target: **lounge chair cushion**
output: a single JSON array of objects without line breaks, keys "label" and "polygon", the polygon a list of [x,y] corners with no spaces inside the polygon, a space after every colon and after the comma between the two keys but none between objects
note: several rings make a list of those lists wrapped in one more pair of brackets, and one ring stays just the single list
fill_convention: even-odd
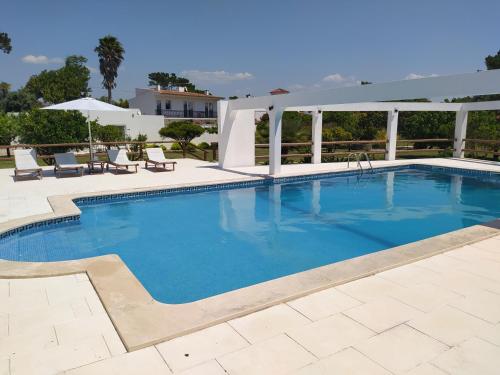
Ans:
[{"label": "lounge chair cushion", "polygon": [[162,148],[146,148],[146,152],[149,160],[158,163],[168,162],[170,161],[165,158]]},{"label": "lounge chair cushion", "polygon": [[120,149],[118,150],[107,150],[108,157],[110,162],[114,164],[121,165],[137,165],[138,163],[131,162],[128,157],[125,149]]},{"label": "lounge chair cushion", "polygon": [[54,154],[56,165],[56,167],[68,169],[76,168],[84,168],[84,165],[77,162],[77,160],[73,152],[68,152],[66,153],[58,153]]},{"label": "lounge chair cushion", "polygon": [[37,157],[35,149],[16,149],[14,151],[15,163],[16,169],[21,170],[36,170],[41,169],[36,160]]}]

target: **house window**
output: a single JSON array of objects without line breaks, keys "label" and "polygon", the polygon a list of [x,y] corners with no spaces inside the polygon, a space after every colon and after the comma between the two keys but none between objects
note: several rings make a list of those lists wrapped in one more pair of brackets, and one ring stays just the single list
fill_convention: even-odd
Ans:
[{"label": "house window", "polygon": [[156,113],[157,115],[161,115],[162,113],[161,104],[161,100],[157,100],[156,105]]},{"label": "house window", "polygon": [[171,102],[170,100],[166,100],[165,103],[165,108],[166,110],[170,110],[171,108]]},{"label": "house window", "polygon": [[209,103],[208,111],[209,113],[208,112],[208,117],[212,118],[213,117],[214,117],[213,103]]},{"label": "house window", "polygon": [[205,117],[208,118],[209,116],[209,103],[205,103]]}]

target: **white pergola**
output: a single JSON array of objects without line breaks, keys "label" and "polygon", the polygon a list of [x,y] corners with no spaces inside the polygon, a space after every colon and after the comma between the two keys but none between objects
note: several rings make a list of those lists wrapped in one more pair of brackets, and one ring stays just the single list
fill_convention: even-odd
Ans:
[{"label": "white pergola", "polygon": [[359,86],[268,96],[245,98],[218,102],[219,166],[223,168],[255,166],[255,112],[267,112],[269,116],[269,175],[278,175],[281,171],[281,146],[282,116],[285,111],[304,111],[312,113],[312,163],[321,163],[322,121],[322,111],[388,111],[387,127],[386,160],[395,160],[398,122],[398,114],[402,111],[447,111],[456,113],[454,144],[454,157],[463,158],[463,141],[466,136],[468,111],[500,110],[500,101],[462,103],[422,102],[397,102],[393,100],[409,100],[423,98],[449,98],[500,93],[500,69],[466,74],[425,78]]}]

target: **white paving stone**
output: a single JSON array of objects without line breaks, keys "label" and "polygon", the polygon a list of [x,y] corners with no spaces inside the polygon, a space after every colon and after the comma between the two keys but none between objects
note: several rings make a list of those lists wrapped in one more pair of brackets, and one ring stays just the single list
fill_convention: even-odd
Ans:
[{"label": "white paving stone", "polygon": [[332,316],[315,322],[305,326],[288,331],[287,334],[297,342],[319,358],[323,358],[357,343],[365,339],[374,335],[374,332],[342,314],[337,314]]},{"label": "white paving stone", "polygon": [[63,345],[77,342],[96,335],[102,335],[112,355],[124,354],[126,351],[115,329],[107,315],[98,315],[96,316],[91,316],[80,319],[76,319],[72,321],[59,324],[55,324],[55,330],[59,343]]},{"label": "white paving stone", "polygon": [[448,345],[453,346],[457,345],[466,340],[476,335],[486,331],[493,326],[484,321],[450,306],[445,306],[435,310],[407,323],[409,325],[426,334]]},{"label": "white paving stone", "polygon": [[452,301],[453,301],[465,298],[459,294],[430,283],[422,283],[414,286],[405,288],[391,293],[391,297],[392,297],[423,312],[429,312]]},{"label": "white paving stone", "polygon": [[275,336],[288,330],[308,324],[311,321],[290,307],[284,304],[280,304],[272,307],[228,322],[233,328],[250,342],[253,343]]},{"label": "white paving stone", "polygon": [[331,356],[309,365],[295,372],[294,375],[329,375],[333,374],[366,375],[390,375],[390,372],[374,362],[353,348],[348,348]]},{"label": "white paving stone", "polygon": [[487,291],[481,291],[476,294],[452,301],[450,305],[470,314],[487,321],[495,324],[500,322],[500,295],[498,294]]},{"label": "white paving stone", "polygon": [[356,345],[355,348],[385,368],[397,374],[409,371],[417,366],[434,358],[442,352],[448,349],[447,346],[416,330],[405,325],[400,325]]},{"label": "white paving stone", "polygon": [[423,315],[421,312],[410,306],[389,297],[383,297],[378,299],[371,301],[344,312],[344,314],[356,321],[376,332],[381,332],[400,324],[416,318]]},{"label": "white paving stone", "polygon": [[176,374],[183,375],[227,375],[226,371],[222,368],[216,360],[212,360],[202,364]]},{"label": "white paving stone", "polygon": [[427,283],[439,275],[440,274],[427,268],[420,267],[414,263],[394,268],[390,270],[377,274],[377,277],[380,277],[396,283],[406,287],[412,287],[418,284]]},{"label": "white paving stone", "polygon": [[11,335],[0,338],[0,359],[9,358],[17,356],[29,355],[29,354],[42,351],[54,347],[58,345],[58,343],[54,328],[49,326],[39,330],[35,333],[31,332],[20,335]]},{"label": "white paving stone", "polygon": [[477,334],[478,337],[484,340],[494,344],[498,346],[500,346],[500,324],[496,325],[488,328],[490,329],[483,331]]},{"label": "white paving stone", "polygon": [[103,374],[110,375],[134,375],[138,374],[165,375],[171,374],[171,372],[162,358],[154,347],[150,347],[114,357],[77,368],[66,372],[65,375],[99,375]]},{"label": "white paving stone", "polygon": [[10,363],[9,359],[0,359],[0,375],[10,375]]},{"label": "white paving stone", "polygon": [[395,292],[403,289],[403,287],[391,281],[375,276],[376,277],[367,277],[345,284],[338,286],[337,289],[346,294],[358,300],[365,302],[382,297],[390,295]]},{"label": "white paving stone", "polygon": [[279,375],[288,373],[315,361],[316,358],[295,342],[286,335],[279,335],[268,340],[260,342],[247,348],[238,351],[218,358],[219,362],[228,373],[232,375]]},{"label": "white paving stone", "polygon": [[157,345],[159,351],[169,366],[174,372],[186,369],[222,355],[228,353],[241,349],[250,345],[236,331],[227,324],[221,324],[198,332],[171,340]]},{"label": "white paving stone", "polygon": [[74,368],[109,358],[110,354],[102,337],[94,337],[96,338],[86,339],[72,345],[64,346],[58,346],[45,350],[36,352],[26,355],[13,357],[10,362],[12,375],[30,375],[34,374],[41,375],[50,375],[59,373],[68,369]]},{"label": "white paving stone", "polygon": [[471,338],[457,347],[451,349],[433,360],[434,364],[448,373],[455,375],[498,375],[500,367],[500,347],[491,344],[477,338]]},{"label": "white paving stone", "polygon": [[446,375],[448,374],[439,369],[435,366],[431,364],[427,363],[418,366],[406,373],[406,375]]},{"label": "white paving stone", "polygon": [[362,302],[359,301],[341,292],[335,288],[331,288],[288,302],[289,305],[313,321],[321,319],[360,305]]}]

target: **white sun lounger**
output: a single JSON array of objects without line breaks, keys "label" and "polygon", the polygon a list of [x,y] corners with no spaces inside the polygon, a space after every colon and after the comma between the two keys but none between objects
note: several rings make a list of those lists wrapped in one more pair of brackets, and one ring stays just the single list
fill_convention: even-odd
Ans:
[{"label": "white sun lounger", "polygon": [[145,161],[145,168],[148,168],[148,164],[152,164],[155,168],[158,168],[158,166],[162,166],[165,169],[167,169],[165,165],[170,164],[172,167],[171,171],[175,171],[175,166],[177,162],[170,160],[166,159],[164,155],[163,150],[160,148],[146,148],[146,152],[149,159]]},{"label": "white sun lounger", "polygon": [[120,149],[118,150],[107,150],[107,154],[109,160],[106,167],[108,171],[110,165],[114,166],[116,169],[125,168],[127,171],[129,167],[135,167],[135,173],[137,173],[137,169],[139,164],[130,161],[127,155],[127,151],[124,149]]},{"label": "white sun lounger", "polygon": [[14,149],[15,167],[15,179],[17,179],[20,174],[34,174],[41,179],[43,178],[42,173],[42,169],[37,163],[37,157],[35,149]]},{"label": "white sun lounger", "polygon": [[67,152],[65,153],[58,153],[54,154],[55,162],[55,166],[54,171],[57,177],[59,172],[68,171],[73,171],[83,176],[84,165],[77,162],[75,155],[71,152]]}]

